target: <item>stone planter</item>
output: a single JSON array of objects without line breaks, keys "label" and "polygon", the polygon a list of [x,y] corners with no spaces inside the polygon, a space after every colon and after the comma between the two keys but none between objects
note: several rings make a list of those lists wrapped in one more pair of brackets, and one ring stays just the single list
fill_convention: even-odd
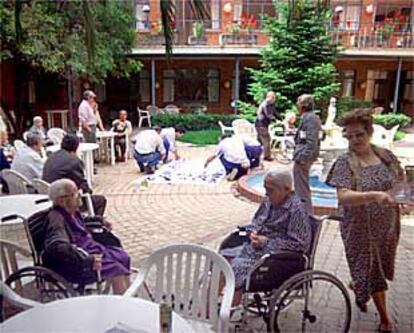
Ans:
[{"label": "stone planter", "polygon": [[207,38],[206,36],[200,37],[198,37],[191,35],[189,36],[188,37],[188,44],[191,45],[207,45]]},{"label": "stone planter", "polygon": [[257,43],[257,35],[253,34],[221,34],[220,37],[220,45],[256,45]]}]

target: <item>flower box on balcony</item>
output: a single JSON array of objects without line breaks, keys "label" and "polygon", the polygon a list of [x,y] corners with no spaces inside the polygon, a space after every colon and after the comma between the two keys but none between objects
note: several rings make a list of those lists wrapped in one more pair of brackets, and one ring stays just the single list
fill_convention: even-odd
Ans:
[{"label": "flower box on balcony", "polygon": [[198,37],[191,35],[189,36],[188,37],[188,44],[191,45],[207,45],[207,38],[206,36],[200,37]]},{"label": "flower box on balcony", "polygon": [[[140,45],[153,45],[151,46],[160,45],[165,45],[165,39],[164,35],[160,34],[155,35],[147,34],[146,35],[142,35],[137,38],[137,43]],[[176,34],[174,34],[173,39],[174,43],[177,43],[178,38]]]},{"label": "flower box on balcony", "polygon": [[220,45],[256,45],[257,43],[257,35],[253,34],[221,34],[220,37]]}]

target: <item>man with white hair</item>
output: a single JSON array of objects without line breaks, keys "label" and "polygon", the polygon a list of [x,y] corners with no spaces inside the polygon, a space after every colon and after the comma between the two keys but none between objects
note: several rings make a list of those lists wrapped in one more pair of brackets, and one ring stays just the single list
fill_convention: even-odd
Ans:
[{"label": "man with white hair", "polygon": [[[251,224],[245,228],[249,236],[249,241],[237,248],[222,250],[221,254],[229,258],[234,257],[231,262],[235,275],[236,283],[236,291],[233,305],[239,304],[248,273],[258,260],[265,254],[286,251],[301,253],[307,253],[311,244],[312,233],[309,214],[301,200],[292,190],[292,178],[290,170],[279,170],[275,169],[268,172],[264,180],[264,184],[266,195],[254,216]],[[281,271],[287,268],[280,266]]]},{"label": "man with white hair", "polygon": [[295,191],[302,199],[304,201],[309,212],[312,212],[311,193],[309,183],[309,172],[312,165],[319,155],[320,147],[320,134],[322,130],[320,118],[314,113],[314,99],[312,95],[304,94],[297,98],[297,106],[298,110],[301,115],[302,121],[295,136],[295,147],[293,156],[294,164],[293,170]]},{"label": "man with white hair", "polygon": [[44,166],[44,162],[41,156],[41,151],[44,143],[43,139],[40,135],[36,134],[28,133],[26,140],[27,145],[17,151],[16,155],[12,162],[11,169],[17,171],[31,181],[36,178],[41,178]]},{"label": "man with white hair", "polygon": [[51,184],[48,195],[53,202],[53,207],[48,214],[44,224],[45,239],[42,258],[45,266],[55,271],[71,282],[84,285],[98,281],[98,270],[103,280],[111,282],[115,294],[123,294],[129,285],[130,257],[121,247],[103,245],[94,240],[79,212],[79,208],[81,204],[80,195],[77,186],[71,179],[59,179]]},{"label": "man with white hair", "polygon": [[78,108],[78,115],[82,130],[82,132],[85,142],[90,143],[96,143],[96,129],[98,121],[97,117],[94,111],[94,108],[96,104],[96,96],[94,92],[90,90],[86,90],[83,94],[83,99]]},{"label": "man with white hair", "polygon": [[35,116],[33,119],[33,124],[31,128],[29,129],[29,133],[30,133],[41,136],[44,141],[46,140],[46,131],[44,127],[43,126],[43,121],[42,117],[38,116]]},{"label": "man with white hair", "polygon": [[272,161],[273,159],[271,155],[270,142],[269,126],[272,121],[276,119],[283,120],[279,113],[276,110],[275,103],[276,99],[276,95],[274,91],[269,91],[266,96],[266,98],[260,105],[258,109],[257,116],[255,123],[255,127],[258,135],[258,141],[262,144],[264,151],[264,159],[268,161]]}]

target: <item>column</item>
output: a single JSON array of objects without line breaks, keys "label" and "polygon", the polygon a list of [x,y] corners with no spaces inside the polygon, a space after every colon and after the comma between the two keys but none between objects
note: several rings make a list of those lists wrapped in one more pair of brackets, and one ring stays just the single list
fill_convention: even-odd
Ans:
[{"label": "column", "polygon": [[151,58],[151,103],[154,107],[156,104],[156,86],[155,88],[156,81],[155,74],[156,76],[155,67],[155,59]]},{"label": "column", "polygon": [[240,61],[239,57],[236,57],[235,60],[235,75],[234,94],[234,100],[236,103],[234,107],[234,112],[237,113],[237,102],[239,99],[240,80]]}]

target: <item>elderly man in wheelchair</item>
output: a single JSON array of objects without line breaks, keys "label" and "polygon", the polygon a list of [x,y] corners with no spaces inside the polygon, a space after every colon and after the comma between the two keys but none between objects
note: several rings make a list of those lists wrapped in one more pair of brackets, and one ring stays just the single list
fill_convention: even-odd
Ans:
[{"label": "elderly man in wheelchair", "polygon": [[[344,296],[346,307],[350,304],[346,289],[340,281],[328,273],[317,271],[312,271],[313,258],[320,229],[320,221],[307,213],[306,209],[302,201],[292,190],[292,178],[290,170],[272,170],[267,173],[264,182],[266,196],[253,217],[252,223],[244,227],[240,227],[226,238],[220,246],[219,252],[230,261],[235,274],[235,282],[236,290],[232,305],[237,308],[242,302],[243,325],[246,325],[245,316],[247,311],[263,317],[267,325],[268,330],[276,331],[280,330],[274,317],[275,311],[279,311],[291,300],[278,297],[286,286],[287,290],[297,294],[298,290],[306,288],[312,284],[311,280],[316,279],[322,274],[322,279],[338,285],[341,292]],[[314,322],[317,318],[309,312],[305,301],[305,307],[302,320]],[[349,326],[348,313],[351,309],[347,307],[346,311],[347,317],[344,322],[345,332]]]}]

